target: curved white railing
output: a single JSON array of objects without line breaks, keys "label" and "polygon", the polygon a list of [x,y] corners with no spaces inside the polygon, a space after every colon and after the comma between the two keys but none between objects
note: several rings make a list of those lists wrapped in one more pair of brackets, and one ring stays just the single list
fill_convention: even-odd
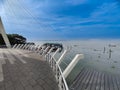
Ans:
[{"label": "curved white railing", "polygon": [[54,73],[56,78],[57,83],[58,81],[59,90],[69,90],[66,80],[67,77],[73,69],[79,60],[83,58],[83,54],[77,54],[73,60],[71,62],[66,68],[62,73],[62,71],[60,65],[60,64],[62,61],[67,52],[67,50],[64,50],[64,51],[61,56],[58,60],[55,59],[55,55],[59,52],[59,47],[52,55],[51,53],[54,48],[55,47],[51,47],[51,49],[49,46],[47,47],[37,45],[36,47],[36,45],[24,44],[15,44],[13,47],[13,49],[20,49],[33,51],[40,54],[40,55],[44,56],[46,61],[48,62]]}]

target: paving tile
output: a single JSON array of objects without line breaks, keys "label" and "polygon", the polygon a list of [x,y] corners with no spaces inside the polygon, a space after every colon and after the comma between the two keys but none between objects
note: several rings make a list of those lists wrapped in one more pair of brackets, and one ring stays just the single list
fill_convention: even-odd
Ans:
[{"label": "paving tile", "polygon": [[43,81],[45,80],[39,79],[36,81],[41,85],[45,84],[47,82]]},{"label": "paving tile", "polygon": [[3,87],[0,87],[0,90],[5,90],[5,89],[4,85]]},{"label": "paving tile", "polygon": [[38,83],[33,79],[30,79],[28,82],[33,86]]},{"label": "paving tile", "polygon": [[29,85],[25,87],[25,90],[34,90],[32,86],[30,85]]},{"label": "paving tile", "polygon": [[[35,90],[44,90],[40,85],[36,85],[32,88]],[[47,90],[49,90],[48,88]]]}]

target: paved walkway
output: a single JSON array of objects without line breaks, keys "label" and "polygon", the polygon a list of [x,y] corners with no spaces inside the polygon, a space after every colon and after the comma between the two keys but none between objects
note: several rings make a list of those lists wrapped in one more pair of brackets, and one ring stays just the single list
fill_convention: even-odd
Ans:
[{"label": "paved walkway", "polygon": [[46,63],[42,57],[38,55],[33,53],[33,52],[19,50],[5,49],[0,49],[0,90],[58,90],[58,87],[54,76],[51,69],[48,64],[49,63]]}]

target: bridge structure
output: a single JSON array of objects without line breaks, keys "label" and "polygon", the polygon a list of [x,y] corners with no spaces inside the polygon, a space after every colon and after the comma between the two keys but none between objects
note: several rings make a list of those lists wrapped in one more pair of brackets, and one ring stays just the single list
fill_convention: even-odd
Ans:
[{"label": "bridge structure", "polygon": [[2,22],[1,17],[0,18],[0,33],[2,36],[5,43],[7,47],[7,48],[11,48],[11,45],[9,40],[7,36]]}]

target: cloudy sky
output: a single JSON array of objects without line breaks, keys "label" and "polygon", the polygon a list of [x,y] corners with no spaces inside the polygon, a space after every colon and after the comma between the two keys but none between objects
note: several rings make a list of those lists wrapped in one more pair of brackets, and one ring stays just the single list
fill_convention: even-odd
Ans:
[{"label": "cloudy sky", "polygon": [[30,40],[46,40],[56,39],[54,40],[63,39],[68,39],[95,38],[120,38],[120,1],[118,0],[0,0],[0,15],[4,24],[7,33],[17,33],[23,35],[29,39]]}]

